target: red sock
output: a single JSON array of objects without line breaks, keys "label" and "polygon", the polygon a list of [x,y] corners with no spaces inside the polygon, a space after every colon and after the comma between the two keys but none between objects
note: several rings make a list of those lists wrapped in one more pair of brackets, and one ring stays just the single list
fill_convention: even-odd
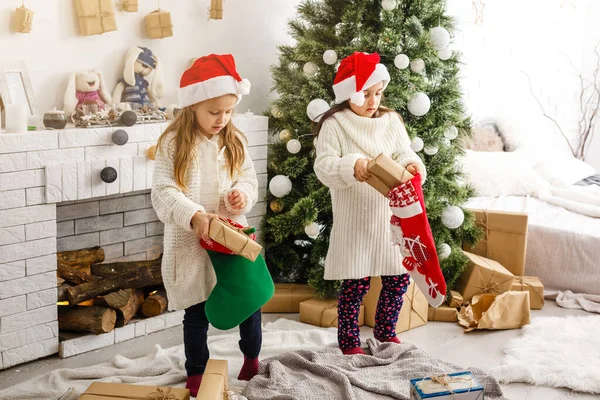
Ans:
[{"label": "red sock", "polygon": [[362,348],[360,347],[355,347],[350,349],[344,350],[342,350],[342,353],[345,355],[365,354],[366,354]]},{"label": "red sock", "polygon": [[204,375],[201,374],[197,375],[188,376],[186,384],[186,389],[190,390],[190,393],[192,397],[196,397],[200,387],[202,380],[203,376]]},{"label": "red sock", "polygon": [[379,341],[383,343],[390,342],[394,343],[401,344],[401,343],[400,339],[396,336],[390,338],[384,339],[375,338]]},{"label": "red sock", "polygon": [[258,374],[258,358],[250,359],[244,356],[244,362],[239,374],[238,380],[250,381],[252,378]]},{"label": "red sock", "polygon": [[404,246],[404,256],[403,264],[432,306],[437,307],[442,303],[446,293],[446,283],[441,270],[433,237],[428,221],[425,207],[421,181],[421,177],[418,173],[415,177],[391,190],[388,195],[391,209],[394,214],[391,219],[392,228],[397,227],[401,228],[404,241],[399,244]]}]

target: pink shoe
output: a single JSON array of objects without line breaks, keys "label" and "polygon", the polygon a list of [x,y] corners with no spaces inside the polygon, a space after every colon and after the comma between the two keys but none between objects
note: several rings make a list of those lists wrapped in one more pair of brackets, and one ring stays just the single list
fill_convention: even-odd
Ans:
[{"label": "pink shoe", "polygon": [[192,397],[196,397],[200,387],[202,380],[203,376],[204,375],[201,374],[197,375],[188,376],[186,384],[186,389],[190,390],[190,393]]},{"label": "pink shoe", "polygon": [[244,357],[244,363],[238,376],[238,380],[250,381],[252,378],[258,374],[258,358],[251,359]]},{"label": "pink shoe", "polygon": [[390,342],[394,343],[401,344],[401,343],[400,339],[396,336],[386,339],[384,339],[374,338],[383,343]]},{"label": "pink shoe", "polygon": [[343,354],[346,355],[366,354],[362,348],[360,347],[354,347],[354,348],[343,350],[342,351]]}]

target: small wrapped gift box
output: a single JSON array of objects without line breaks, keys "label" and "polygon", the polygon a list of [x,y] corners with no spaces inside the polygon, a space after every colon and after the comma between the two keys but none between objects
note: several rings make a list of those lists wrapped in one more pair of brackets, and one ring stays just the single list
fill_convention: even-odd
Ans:
[{"label": "small wrapped gift box", "polygon": [[274,295],[268,303],[261,308],[262,313],[298,313],[300,309],[300,303],[313,298],[314,296],[314,291],[308,284],[275,284],[275,291]]},{"label": "small wrapped gift box", "polygon": [[214,218],[210,220],[209,231],[209,236],[211,240],[201,240],[200,243],[206,249],[228,254],[234,254],[239,255],[251,261],[255,261],[262,249],[260,245],[254,241],[255,235],[246,233],[254,228],[246,229],[231,220],[219,218]]},{"label": "small wrapped gift box", "polygon": [[158,9],[145,16],[145,19],[148,37],[151,39],[159,39],[173,36],[173,26],[171,20],[171,15],[170,13],[160,9]]},{"label": "small wrapped gift box", "polygon": [[30,33],[32,29],[32,23],[34,12],[23,6],[16,9],[15,12],[13,22],[13,31],[21,33]]},{"label": "small wrapped gift box", "polygon": [[137,12],[138,10],[139,4],[139,0],[121,0],[118,4],[119,10],[126,12]]},{"label": "small wrapped gift box", "polygon": [[513,274],[496,261],[466,252],[463,253],[469,258],[469,263],[467,267],[456,283],[456,289],[462,296],[465,302],[471,301],[474,295],[485,293],[503,293],[511,290],[515,276]]},{"label": "small wrapped gift box", "polygon": [[493,330],[514,329],[519,328],[530,323],[530,316],[529,292],[525,291],[521,292],[514,291],[510,291],[500,294],[486,294],[476,295],[472,300],[472,304],[461,307],[458,316],[459,324],[465,327],[465,333],[478,329],[488,329]]},{"label": "small wrapped gift box", "polygon": [[451,307],[455,307],[455,308],[459,307],[463,304],[464,300],[462,296],[459,292],[452,290],[450,292],[450,298],[448,304]]},{"label": "small wrapped gift box", "polygon": [[429,306],[428,311],[428,321],[449,322],[458,322],[458,312],[456,308],[444,304],[436,308]]},{"label": "small wrapped gift box", "polygon": [[484,400],[484,388],[470,372],[466,371],[444,375],[413,379],[410,380],[411,389],[410,400],[432,399],[441,400]]},{"label": "small wrapped gift box", "polygon": [[544,304],[544,287],[541,281],[537,277],[521,276],[516,276],[511,289],[513,291],[529,291],[530,295],[530,308],[532,309],[539,310],[543,308]]},{"label": "small wrapped gift box", "polygon": [[227,399],[228,381],[228,364],[226,360],[209,359],[205,371],[203,375],[201,384],[196,398],[200,400],[220,400]]},{"label": "small wrapped gift box", "polygon": [[98,382],[93,382],[83,394],[79,398],[79,400],[126,400],[153,399],[186,400],[190,400],[190,392],[188,389],[178,388],[122,384]]},{"label": "small wrapped gift box", "polygon": [[[300,303],[300,321],[314,326],[327,327],[338,327],[338,313],[337,309],[338,301],[337,299],[329,299],[325,300],[315,299],[310,299]],[[361,304],[360,307],[358,319],[358,325],[360,326],[364,325],[364,305]]]},{"label": "small wrapped gift box", "polygon": [[115,15],[112,0],[75,0],[76,13],[78,17],[80,33],[85,36],[99,34],[117,30]]},{"label": "small wrapped gift box", "polygon": [[[396,326],[396,333],[400,333],[406,331],[425,325],[428,320],[428,301],[411,278],[410,284],[403,298],[403,305]],[[371,285],[369,290],[362,301],[365,306],[365,324],[373,328],[375,324],[375,315],[380,292],[382,287],[381,277],[373,277],[371,280]]]},{"label": "small wrapped gift box", "polygon": [[394,161],[388,156],[382,153],[374,159],[370,161],[367,168],[371,174],[371,178],[366,182],[387,197],[389,191],[404,182],[413,178],[413,175],[404,168]]},{"label": "small wrapped gift box", "polygon": [[527,246],[528,222],[528,215],[524,213],[509,212],[485,210],[469,210],[474,213],[476,225],[484,229],[484,237],[479,241],[475,247],[471,247],[467,245],[463,246],[465,250],[470,252],[496,261],[516,276],[524,275]]}]

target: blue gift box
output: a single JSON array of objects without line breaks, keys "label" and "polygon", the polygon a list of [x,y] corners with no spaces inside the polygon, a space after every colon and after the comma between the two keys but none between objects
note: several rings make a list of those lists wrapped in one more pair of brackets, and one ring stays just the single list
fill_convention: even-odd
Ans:
[{"label": "blue gift box", "polygon": [[484,389],[471,372],[466,371],[439,376],[441,379],[433,381],[430,377],[414,379],[410,380],[411,388],[411,400],[433,399],[438,400],[484,400]]}]

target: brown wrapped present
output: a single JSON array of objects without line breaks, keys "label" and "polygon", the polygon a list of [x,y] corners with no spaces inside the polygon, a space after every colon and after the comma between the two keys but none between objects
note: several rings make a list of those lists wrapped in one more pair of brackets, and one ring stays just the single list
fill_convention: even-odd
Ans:
[{"label": "brown wrapped present", "polygon": [[226,393],[228,389],[228,364],[226,360],[209,359],[205,371],[203,375],[201,384],[196,398],[203,400],[222,400],[227,397]]},{"label": "brown wrapped present", "polygon": [[485,210],[471,210],[475,215],[475,221],[478,226],[482,227],[485,233],[483,238],[474,248],[465,244],[464,249],[472,253],[497,261],[513,274],[517,276],[524,275],[526,256],[528,224],[528,215],[523,213],[504,212]]},{"label": "brown wrapped present", "polygon": [[376,189],[385,196],[387,196],[390,190],[413,177],[413,175],[389,157],[382,153],[374,159],[370,161],[367,168],[371,174],[371,178],[366,182]]},{"label": "brown wrapped present", "polygon": [[113,4],[112,0],[75,0],[76,13],[78,17],[80,34],[87,36],[88,35],[102,34],[103,33],[117,30],[115,15],[113,8]]},{"label": "brown wrapped present", "polygon": [[[313,298],[300,303],[300,322],[306,323],[311,325],[323,327],[338,327],[338,313],[337,309],[338,303],[338,299],[332,299],[322,300]],[[361,303],[358,320],[358,325],[360,326],[364,325],[364,307]]]},{"label": "brown wrapped present", "polygon": [[459,292],[452,290],[450,292],[450,297],[449,304],[447,304],[451,307],[457,308],[461,306],[462,305],[464,301],[462,296]]},{"label": "brown wrapped present", "polygon": [[16,9],[13,21],[13,31],[21,33],[30,33],[32,29],[32,23],[34,12],[23,6]]},{"label": "brown wrapped present", "polygon": [[171,13],[158,9],[145,16],[145,19],[148,36],[151,39],[159,39],[173,36],[173,26],[171,20]]},{"label": "brown wrapped present", "polygon": [[528,291],[530,294],[530,305],[531,309],[539,310],[543,308],[544,304],[544,287],[540,280],[536,277],[522,276],[516,276],[511,289],[513,291]]},{"label": "brown wrapped present", "polygon": [[487,329],[494,330],[519,328],[530,323],[530,315],[529,292],[520,292],[510,291],[500,294],[484,294],[475,296],[471,305],[463,306],[458,314],[459,324],[465,327],[465,332],[469,332],[476,329]]},{"label": "brown wrapped present", "polygon": [[138,10],[139,4],[139,0],[121,0],[118,2],[118,6],[120,11],[129,12],[137,12]]},{"label": "brown wrapped present", "polygon": [[255,261],[263,247],[247,236],[241,228],[236,227],[225,220],[217,218],[213,218],[210,222],[209,227],[209,237],[216,242],[225,247],[235,254],[239,255],[248,259],[251,261]]},{"label": "brown wrapped present", "polygon": [[436,308],[429,306],[428,311],[428,321],[451,322],[458,322],[458,313],[457,308],[443,304]]},{"label": "brown wrapped present", "polygon": [[500,264],[498,262],[473,254],[467,252],[463,252],[469,259],[469,264],[456,283],[456,289],[462,296],[465,302],[471,301],[474,295],[485,293],[494,293],[498,294],[510,291],[514,280],[514,275]]},{"label": "brown wrapped present", "polygon": [[[403,306],[399,315],[398,321],[396,325],[396,333],[400,333],[409,330],[425,325],[428,319],[428,304],[427,300],[411,278],[410,284],[403,298]],[[370,289],[363,299],[363,303],[365,307],[365,324],[373,328],[375,324],[375,316],[377,304],[382,286],[381,277],[372,277]]]},{"label": "brown wrapped present", "polygon": [[103,400],[152,399],[190,400],[190,392],[188,389],[178,388],[134,385],[98,382],[93,382],[83,394],[79,398],[79,400]]},{"label": "brown wrapped present", "polygon": [[300,309],[300,303],[313,298],[314,296],[314,291],[308,284],[275,284],[275,291],[274,295],[268,303],[261,308],[262,313],[298,313]]},{"label": "brown wrapped present", "polygon": [[212,19],[219,20],[223,18],[223,0],[211,0],[211,4],[209,14],[209,19]]}]

